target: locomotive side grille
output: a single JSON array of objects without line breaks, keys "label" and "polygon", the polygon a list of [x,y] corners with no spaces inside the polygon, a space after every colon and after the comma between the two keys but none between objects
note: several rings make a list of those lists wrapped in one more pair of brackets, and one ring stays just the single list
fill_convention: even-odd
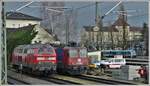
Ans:
[{"label": "locomotive side grille", "polygon": [[55,64],[51,62],[40,62],[36,65],[35,65],[34,69],[40,71],[49,70],[53,71],[51,70],[56,70],[56,64]]},{"label": "locomotive side grille", "polygon": [[55,65],[53,63],[49,62],[39,62],[39,65],[42,66],[46,66]]}]

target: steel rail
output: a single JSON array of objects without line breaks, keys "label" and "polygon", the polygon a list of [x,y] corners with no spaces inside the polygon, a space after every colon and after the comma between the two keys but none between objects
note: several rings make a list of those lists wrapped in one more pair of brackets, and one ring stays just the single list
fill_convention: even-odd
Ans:
[{"label": "steel rail", "polygon": [[92,77],[83,75],[79,76],[74,76],[81,79],[83,79],[92,81],[99,82],[107,84],[116,85],[122,84],[129,85],[137,85],[135,83],[124,81],[117,80],[109,79],[100,78],[96,77]]},{"label": "steel rail", "polygon": [[[60,79],[53,77],[51,77],[52,75],[46,77],[42,76],[35,75],[33,74],[29,74],[23,73],[23,75],[28,76],[32,78],[36,78],[37,79],[46,81],[51,82],[56,84],[69,85],[75,85],[73,84],[78,85],[82,85],[79,83],[67,80]],[[16,72],[15,70],[11,70],[11,71]]]},{"label": "steel rail", "polygon": [[[30,83],[20,80],[10,76],[6,76],[9,78],[22,83],[23,84],[28,85],[32,85]],[[8,81],[9,84],[14,84],[16,83],[10,82]]]},{"label": "steel rail", "polygon": [[62,79],[60,79],[52,77],[47,77],[49,78],[42,78],[42,80],[44,80],[52,82],[57,84],[70,85],[70,84],[77,85],[82,85],[82,84],[70,81]]}]

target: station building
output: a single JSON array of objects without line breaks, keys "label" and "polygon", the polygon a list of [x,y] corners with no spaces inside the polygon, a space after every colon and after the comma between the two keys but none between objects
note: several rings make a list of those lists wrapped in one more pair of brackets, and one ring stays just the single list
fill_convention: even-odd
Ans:
[{"label": "station building", "polygon": [[123,31],[124,29],[122,28],[125,28],[125,37],[128,44],[128,46],[133,46],[142,39],[142,27],[131,26],[131,25],[126,22],[128,21],[126,21],[121,17],[123,16],[118,16],[118,18],[112,25],[103,27],[101,28],[95,29],[95,26],[86,26],[82,27],[84,28],[84,33],[81,34],[81,42],[83,45],[88,43],[91,44],[95,45],[98,44],[102,45],[103,49],[111,49],[112,44],[115,48],[121,48],[121,46],[123,43]]}]

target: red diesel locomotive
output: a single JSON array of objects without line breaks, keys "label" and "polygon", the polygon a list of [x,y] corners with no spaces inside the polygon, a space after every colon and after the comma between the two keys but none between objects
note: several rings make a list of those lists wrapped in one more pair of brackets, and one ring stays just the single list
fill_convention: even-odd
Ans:
[{"label": "red diesel locomotive", "polygon": [[12,56],[12,64],[13,68],[17,69],[18,71],[21,66],[22,70],[30,73],[32,72],[33,73],[38,72],[38,73],[46,75],[51,74],[56,72],[56,56],[55,49],[49,45],[47,43],[46,45],[42,44],[32,44],[28,45],[20,45],[14,49]]},{"label": "red diesel locomotive", "polygon": [[79,75],[85,73],[87,71],[88,67],[88,61],[89,61],[87,57],[87,50],[86,48],[74,47],[66,47],[62,48],[56,48],[57,60],[57,72],[60,73],[75,75]]}]

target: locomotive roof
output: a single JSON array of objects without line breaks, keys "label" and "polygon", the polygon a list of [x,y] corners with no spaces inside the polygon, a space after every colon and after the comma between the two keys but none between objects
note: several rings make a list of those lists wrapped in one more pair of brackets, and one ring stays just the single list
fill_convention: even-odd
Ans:
[{"label": "locomotive roof", "polygon": [[86,47],[63,47],[66,49],[78,49],[81,48],[79,49],[84,48]]},{"label": "locomotive roof", "polygon": [[100,50],[98,51],[88,51],[91,52],[106,52],[109,51],[107,52],[112,51],[135,51],[133,50]]},{"label": "locomotive roof", "polygon": [[17,47],[15,48],[34,48],[45,47],[45,46],[53,48],[52,47],[52,46],[48,44],[29,44],[27,45],[20,45]]}]

